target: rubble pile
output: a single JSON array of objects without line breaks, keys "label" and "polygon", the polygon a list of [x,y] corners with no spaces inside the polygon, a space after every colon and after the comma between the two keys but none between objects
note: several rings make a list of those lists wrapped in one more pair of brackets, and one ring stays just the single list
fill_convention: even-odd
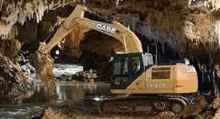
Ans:
[{"label": "rubble pile", "polygon": [[82,80],[86,82],[93,82],[97,79],[98,79],[97,73],[91,70],[89,71],[84,71],[78,72],[74,75],[72,76],[76,79],[77,81],[77,79],[82,81]]},{"label": "rubble pile", "polygon": [[67,75],[69,76],[63,75],[62,75],[59,77],[56,78],[60,81],[75,81],[73,82],[77,81],[90,82],[92,82],[97,81],[98,77],[96,72],[91,70],[89,71],[84,71],[76,72],[76,74],[72,75]]}]

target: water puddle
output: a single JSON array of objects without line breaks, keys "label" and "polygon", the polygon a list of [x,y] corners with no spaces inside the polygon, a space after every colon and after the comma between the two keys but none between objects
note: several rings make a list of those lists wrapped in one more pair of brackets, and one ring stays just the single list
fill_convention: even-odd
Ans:
[{"label": "water puddle", "polygon": [[[0,100],[0,118],[8,119],[12,118],[16,118],[18,116],[28,115],[29,114],[37,111],[41,109],[42,109],[42,107],[47,105],[51,103],[51,100],[47,94],[46,88],[43,85],[39,80],[36,80],[34,84],[34,91],[30,92],[14,101],[8,101]],[[98,96],[99,97],[108,96],[110,95],[109,88],[110,90],[110,86],[108,83],[102,82],[96,82],[92,83],[86,82],[67,82],[61,81],[57,83],[56,89],[57,95],[57,99],[52,103],[58,104],[66,102],[78,102],[88,100],[96,100]],[[75,66],[63,65],[59,65],[62,66],[62,70],[59,66],[54,70],[60,75],[64,74],[61,72],[65,72],[68,76],[69,74],[66,69],[67,68],[75,71],[78,70],[82,70],[76,68],[76,64]]]}]

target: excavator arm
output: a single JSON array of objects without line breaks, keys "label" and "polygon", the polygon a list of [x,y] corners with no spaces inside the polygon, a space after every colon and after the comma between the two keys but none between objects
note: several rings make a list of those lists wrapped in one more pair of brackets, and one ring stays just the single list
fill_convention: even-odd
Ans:
[{"label": "excavator arm", "polygon": [[[44,84],[50,93],[49,94],[53,97],[55,96],[56,88],[56,80],[54,80],[53,75],[53,70],[52,72],[53,66],[53,60],[48,53],[49,53],[52,48],[56,45],[75,28],[78,26],[84,26],[89,28],[89,30],[93,29],[100,32],[115,38],[120,41],[123,45],[120,50],[120,55],[122,51],[123,55],[125,53],[127,54],[132,53],[131,56],[133,53],[141,55],[142,53],[142,48],[141,43],[137,37],[130,29],[125,27],[119,23],[115,21],[110,24],[97,21],[91,20],[87,18],[84,18],[84,14],[87,10],[87,8],[82,6],[77,5],[75,9],[70,15],[58,29],[49,42],[50,43],[40,43],[40,45],[37,52],[33,54],[32,58],[33,60],[31,64],[35,67],[38,73],[41,80]],[[117,49],[113,49],[115,50],[118,51],[118,47]]]},{"label": "excavator arm", "polygon": [[75,9],[70,15],[58,29],[48,44],[41,45],[38,50],[43,53],[47,53],[56,45],[66,36],[77,26],[77,24],[81,25],[100,32],[115,38],[121,42],[123,44],[124,50],[123,52],[128,53],[134,53],[143,52],[141,43],[137,36],[128,28],[127,28],[118,22],[114,21],[113,20],[112,24],[102,22],[91,20],[87,18],[84,18],[84,14],[86,10],[87,12],[87,8],[83,6],[77,5]]}]

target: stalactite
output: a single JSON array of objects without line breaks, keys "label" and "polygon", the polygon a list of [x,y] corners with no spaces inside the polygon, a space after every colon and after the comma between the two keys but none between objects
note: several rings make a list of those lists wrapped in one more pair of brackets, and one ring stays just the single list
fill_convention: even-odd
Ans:
[{"label": "stalactite", "polygon": [[4,0],[0,0],[0,10],[1,12],[4,2]]},{"label": "stalactite", "polygon": [[[154,0],[152,3],[148,1],[149,2],[139,0],[139,2],[133,0],[123,1],[126,5],[118,4],[117,8],[121,8],[114,11],[114,13],[120,14],[123,13],[129,13],[133,14],[136,13],[141,14],[140,20],[144,22],[145,24],[138,28],[133,29],[141,34],[145,37],[150,39],[154,39],[157,41],[162,42],[166,41],[174,48],[179,45],[177,41],[182,40],[197,40],[203,42],[219,42],[216,37],[217,31],[213,27],[212,19],[209,17],[211,9],[219,10],[219,1],[211,0],[204,0],[202,3],[201,0],[190,0],[186,1],[180,0]],[[16,3],[7,4],[9,5],[3,7],[8,15],[2,15],[0,22],[0,36],[6,36],[10,33],[11,29],[17,22],[23,25],[28,20],[35,19],[38,24],[44,15],[45,12],[49,10],[54,10],[67,4],[74,3],[87,4],[94,6],[94,4],[107,3],[111,3],[115,8],[115,3],[121,0],[116,0],[112,2],[108,0],[104,2],[97,0],[91,0],[87,1],[83,0],[25,0],[21,0]],[[125,20],[121,22],[126,22],[126,25],[128,25],[129,20],[125,18]],[[105,5],[97,5],[103,10]],[[202,17],[205,22],[204,23],[200,20]],[[112,14],[110,12],[105,14]],[[6,2],[2,0],[0,3],[2,2]],[[193,7],[194,4],[197,7]]]},{"label": "stalactite", "polygon": [[[0,36],[5,36],[9,34],[12,27],[12,26],[18,22],[19,23],[22,25],[24,25],[24,24],[27,20],[36,19],[36,22],[39,23],[44,15],[45,11],[58,9],[56,8],[64,6],[67,4],[71,3],[71,2],[63,0],[64,1],[57,1],[57,3],[54,3],[54,1],[52,1],[49,3],[48,1],[40,0],[36,0],[30,1],[26,3],[25,4],[23,0],[19,1],[18,0],[16,4],[13,3],[9,4],[8,4],[5,10],[8,14],[9,12],[9,16],[2,16],[0,22],[5,21],[5,23],[4,24],[0,24]],[[0,9],[1,7],[1,2],[2,0],[0,2]]]}]

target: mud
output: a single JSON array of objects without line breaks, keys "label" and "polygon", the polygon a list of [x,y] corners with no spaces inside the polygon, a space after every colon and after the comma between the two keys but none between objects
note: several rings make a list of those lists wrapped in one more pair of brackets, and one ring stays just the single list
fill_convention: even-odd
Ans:
[{"label": "mud", "polygon": [[[54,106],[50,106],[44,109],[41,113],[39,111],[37,116],[32,115],[31,117],[39,118],[44,119],[59,119],[63,118],[68,119],[76,119],[74,118],[81,119],[104,119],[102,118],[109,119],[136,119],[144,119],[142,118],[149,119],[213,119],[214,115],[215,114],[215,118],[215,119],[219,119],[219,115],[214,112],[219,113],[219,111],[212,110],[212,111],[206,109],[201,114],[201,111],[197,112],[199,107],[200,109],[206,105],[207,107],[206,103],[202,104],[205,102],[204,97],[199,97],[198,100],[199,100],[196,104],[186,109],[193,111],[192,107],[195,109],[193,114],[191,111],[187,111],[187,115],[184,116],[178,115],[168,111],[162,112],[156,115],[148,115],[131,113],[125,114],[104,114],[100,115],[97,110],[98,106],[99,103],[94,101],[89,100],[85,100],[82,102],[75,102],[65,103],[58,105]],[[218,106],[219,106],[219,99],[216,99],[213,103],[213,105]],[[215,107],[218,108],[220,107]]]},{"label": "mud", "polygon": [[48,54],[44,54],[37,51],[35,52],[37,53],[35,53],[30,56],[31,58],[30,60],[32,65],[36,68],[36,70],[39,75],[40,79],[43,83],[47,89],[49,93],[51,98],[56,98],[56,79],[54,78],[53,69],[54,62],[50,55]]},{"label": "mud", "polygon": [[82,103],[77,103],[61,104],[63,105],[49,107],[42,112],[42,115],[38,116],[39,118],[46,119],[59,119],[63,118],[68,119],[104,119],[102,118],[109,119],[135,119],[144,119],[142,118],[149,119],[168,119],[168,118],[172,119],[176,119],[177,117],[176,115],[171,112],[163,112],[157,115],[145,115],[125,114],[127,115],[119,114],[108,114],[100,115],[97,111],[97,104],[94,103],[96,102],[80,102]]}]

